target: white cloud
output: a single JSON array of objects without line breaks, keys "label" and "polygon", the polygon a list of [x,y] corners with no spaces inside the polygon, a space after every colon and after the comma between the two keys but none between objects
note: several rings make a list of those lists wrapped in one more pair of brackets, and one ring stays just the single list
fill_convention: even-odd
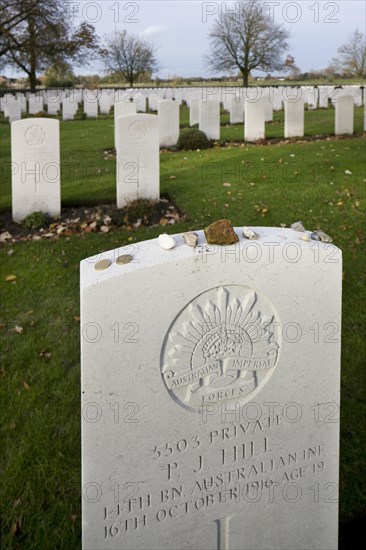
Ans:
[{"label": "white cloud", "polygon": [[159,25],[151,25],[153,26],[149,26],[139,33],[141,37],[149,39],[160,35],[166,31],[166,27]]}]

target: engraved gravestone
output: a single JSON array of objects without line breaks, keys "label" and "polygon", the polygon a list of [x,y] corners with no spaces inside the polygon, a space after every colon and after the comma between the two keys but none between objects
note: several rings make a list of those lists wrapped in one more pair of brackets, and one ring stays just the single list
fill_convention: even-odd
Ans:
[{"label": "engraved gravestone", "polygon": [[230,124],[244,123],[244,100],[240,97],[231,97],[230,100],[229,104],[230,108]]},{"label": "engraved gravestone", "polygon": [[288,229],[254,228],[260,239],[253,241],[246,240],[237,227],[238,243],[227,247],[207,245],[203,231],[198,231],[198,246],[194,249],[186,245],[182,235],[175,235],[176,248],[163,250],[156,239],[104,253],[81,262],[82,476],[83,549],[199,549],[204,550],[337,549],[339,433],[339,392],[341,285],[342,276],[341,251],[332,244],[301,240],[309,235]]},{"label": "engraved gravestone", "polygon": [[189,126],[193,126],[199,123],[199,111],[200,99],[195,97],[190,98],[189,107]]},{"label": "engraved gravestone", "polygon": [[118,126],[117,125],[117,121],[118,117],[126,115],[135,114],[137,111],[137,102],[126,99],[125,101],[121,101],[114,104],[114,136],[115,148],[117,151],[118,145],[117,146],[118,137],[117,130]]},{"label": "engraved gravestone", "polygon": [[85,113],[87,118],[97,118],[98,116],[98,99],[92,95],[88,95],[86,94],[83,101],[84,114]]},{"label": "engraved gravestone", "polygon": [[284,102],[284,114],[285,118],[284,129],[284,137],[287,138],[296,137],[300,137],[304,136],[304,101],[302,97],[295,98],[297,99],[286,98]]},{"label": "engraved gravestone", "polygon": [[11,126],[12,187],[12,213],[14,221],[21,221],[29,214],[40,211],[51,216],[59,216],[61,211],[60,180],[60,154],[59,121],[45,118],[31,118],[14,122]]},{"label": "engraved gravestone", "polygon": [[256,99],[249,98],[245,100],[245,114],[244,137],[245,141],[254,142],[261,139],[265,138],[265,110],[267,101],[266,98],[260,97]]},{"label": "engraved gravestone", "polygon": [[179,104],[172,100],[160,100],[158,103],[159,131],[159,141],[161,147],[170,147],[176,145],[179,138],[179,129],[180,115]]},{"label": "engraved gravestone", "polygon": [[354,100],[353,96],[349,95],[342,95],[334,102],[335,110],[335,135],[348,134],[353,134],[354,130]]},{"label": "engraved gravestone", "polygon": [[199,130],[205,133],[208,139],[213,139],[217,140],[220,139],[220,100],[201,100],[199,103]]},{"label": "engraved gravestone", "polygon": [[129,202],[138,199],[144,199],[159,200],[160,194],[160,171],[159,138],[158,116],[147,114],[134,114],[117,117],[117,208],[122,208]]},{"label": "engraved gravestone", "polygon": [[21,103],[18,99],[14,99],[12,98],[7,100],[4,104],[4,113],[8,118],[9,123],[13,123],[13,122],[21,120]]}]

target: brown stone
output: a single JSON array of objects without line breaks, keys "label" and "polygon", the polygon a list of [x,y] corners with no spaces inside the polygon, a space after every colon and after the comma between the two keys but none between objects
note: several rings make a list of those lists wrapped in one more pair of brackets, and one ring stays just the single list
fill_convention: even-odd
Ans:
[{"label": "brown stone", "polygon": [[225,219],[215,222],[208,226],[204,231],[208,244],[225,245],[229,245],[234,244],[239,241],[239,239],[234,230],[230,221]]}]

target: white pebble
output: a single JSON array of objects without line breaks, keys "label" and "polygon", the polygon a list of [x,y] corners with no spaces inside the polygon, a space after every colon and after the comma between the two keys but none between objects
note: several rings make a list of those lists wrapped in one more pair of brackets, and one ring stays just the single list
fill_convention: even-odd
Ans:
[{"label": "white pebble", "polygon": [[254,240],[259,238],[259,235],[251,229],[245,226],[244,226],[242,230],[243,234],[244,237],[251,240]]},{"label": "white pebble", "polygon": [[161,234],[158,238],[159,246],[165,250],[169,250],[172,249],[176,246],[176,242],[173,237],[165,233]]}]

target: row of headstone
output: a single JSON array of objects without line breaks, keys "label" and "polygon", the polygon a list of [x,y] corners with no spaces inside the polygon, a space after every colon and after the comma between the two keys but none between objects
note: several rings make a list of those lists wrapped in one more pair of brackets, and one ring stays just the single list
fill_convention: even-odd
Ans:
[{"label": "row of headstone", "polygon": [[[265,123],[273,120],[273,106],[266,96],[259,99],[245,101],[239,98],[232,98],[229,106],[231,123],[243,123],[245,119],[244,130],[244,141],[254,142],[265,138]],[[190,126],[199,124],[199,129],[205,133],[209,139],[220,140],[220,101],[213,99],[206,101],[196,98],[190,98]],[[284,137],[288,138],[304,136],[305,105],[303,99],[292,98],[284,102]],[[354,133],[354,96],[341,95],[334,104],[335,110],[335,135]]]},{"label": "row of headstone", "polygon": [[[159,199],[160,189],[160,147],[162,143],[166,146],[175,144],[179,136],[179,105],[172,100],[161,100],[159,104],[159,115],[136,114],[137,102],[122,102],[115,105],[115,128],[117,179],[117,204],[120,209],[128,202],[138,198]],[[59,121],[45,118],[33,118],[13,122],[11,129],[12,179],[12,204],[13,220],[20,221],[35,211],[40,211],[51,216],[59,216],[61,210],[60,187],[60,154]]]},{"label": "row of headstone", "polygon": [[[115,128],[115,145],[117,156],[117,205],[121,208],[129,201],[138,198],[148,198],[155,199],[159,197],[159,147],[169,147],[176,144],[179,137],[179,104],[171,100],[163,100],[158,102],[158,115],[137,114],[137,102],[122,102],[114,104]],[[13,219],[18,221],[35,211],[41,211],[54,216],[60,213],[59,123],[57,120],[32,118],[12,122],[11,150],[12,163]],[[261,99],[255,102],[244,102],[245,112],[244,137],[247,142],[255,142],[265,137],[266,107],[266,100]],[[220,139],[220,102],[213,100],[205,102],[198,100],[198,116],[199,128],[211,139]],[[352,134],[354,123],[354,101],[352,96],[342,96],[335,104],[335,134]],[[287,102],[285,104],[285,138],[304,136],[304,101]],[[67,116],[66,109],[71,107],[72,103],[66,102],[63,106],[64,115]],[[195,97],[191,102],[191,109],[195,102]]]},{"label": "row of headstone", "polygon": [[[82,439],[82,546],[84,550],[150,549],[173,550],[265,550],[272,549],[311,550],[338,549],[339,418],[340,398],[340,337],[342,280],[342,251],[333,244],[329,263],[330,245],[306,239],[310,233],[281,228],[254,227],[257,241],[246,240],[240,227],[232,229],[232,246],[209,245],[206,231],[196,231],[197,247],[187,246],[184,234],[171,237],[173,249],[163,249],[158,238],[95,255],[81,262],[81,405]],[[124,131],[139,123],[138,115],[124,117]],[[333,329],[333,337],[318,338],[313,328]]]},{"label": "row of headstone", "polygon": [[[265,123],[273,120],[274,105],[270,100],[269,93],[258,99],[254,88],[249,94],[248,101],[237,96],[232,98],[224,104],[230,113],[230,124],[243,123],[247,110],[249,118],[245,120],[244,137],[245,141],[256,141],[265,138]],[[205,133],[209,139],[220,139],[220,102],[214,98],[206,101],[192,96],[189,100],[189,120],[190,126],[198,124],[200,129]],[[179,103],[171,100],[162,100],[167,102],[165,109],[171,110],[172,116],[170,120],[164,114],[164,108],[159,109],[160,100],[155,95],[152,101],[151,93],[149,99],[149,109],[159,113],[160,123],[160,146],[175,146],[179,136]],[[284,137],[302,137],[304,133],[304,102],[293,89],[293,98],[287,90],[287,100],[283,102],[285,114],[285,122]],[[136,105],[136,112],[146,112],[146,98],[144,94],[132,95],[125,93],[122,101],[112,104],[113,94],[105,94],[98,100],[89,98],[84,100],[84,111],[87,117],[96,118],[99,112],[109,114],[112,105],[126,105],[126,99],[135,99],[132,103]],[[354,95],[343,95],[332,101],[335,111],[335,134],[352,134],[354,130],[354,115],[353,111]],[[79,107],[77,100],[65,97],[60,101],[57,96],[47,98],[47,110],[50,115],[56,115],[62,110],[62,120],[72,120]],[[21,108],[22,104],[19,98],[12,98],[2,101],[2,108],[11,123],[21,119]],[[43,108],[43,97],[30,96],[28,100],[30,112],[36,113]],[[119,110],[115,108],[115,119],[119,114]],[[363,128],[366,129],[366,115]]]},{"label": "row of headstone", "polygon": [[174,99],[180,106],[184,100],[190,107],[191,99],[218,100],[223,104],[225,110],[230,111],[230,106],[234,97],[236,101],[267,97],[269,102],[275,111],[282,110],[286,101],[295,95],[299,100],[303,100],[308,109],[326,108],[343,95],[352,95],[356,106],[362,106],[365,102],[365,89],[360,86],[321,86],[317,87],[305,86],[298,87],[282,86],[277,88],[269,87],[255,87],[245,88],[237,87],[214,86],[208,87],[184,88],[180,89],[164,88],[160,89],[156,88],[117,90],[110,89],[94,90],[85,89],[81,90],[46,90],[35,93],[26,93],[6,94],[0,100],[0,109],[6,113],[6,103],[17,101],[20,103],[20,111],[35,114],[42,111],[44,102],[50,114],[60,111],[60,104],[67,100],[78,105],[82,104],[86,106],[85,113],[89,116],[96,116],[96,110],[92,108],[88,109],[87,103],[98,103],[100,114],[108,114],[113,104],[124,100],[127,95],[138,102],[138,112],[146,112],[146,101],[148,101],[150,111],[157,111],[158,102],[163,99]]},{"label": "row of headstone", "polygon": [[[11,163],[12,185],[12,216],[15,221],[21,221],[29,214],[40,211],[53,217],[59,216],[61,212],[60,173],[60,141],[58,120],[43,118],[30,118],[13,122],[11,126]],[[120,209],[130,201],[140,198],[158,200],[160,195],[160,151],[159,128],[162,128],[164,139],[174,141],[176,137],[171,132],[167,121],[174,118],[179,131],[179,106],[167,99],[160,104],[161,116],[136,113],[136,103],[131,102],[119,104],[116,110],[120,115],[116,117],[116,132],[117,204]],[[172,103],[174,112],[169,108]]]}]

